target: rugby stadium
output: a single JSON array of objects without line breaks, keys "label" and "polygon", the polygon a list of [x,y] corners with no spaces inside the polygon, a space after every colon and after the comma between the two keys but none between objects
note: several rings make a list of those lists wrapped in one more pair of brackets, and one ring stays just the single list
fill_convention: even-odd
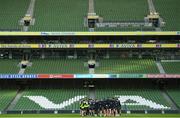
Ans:
[{"label": "rugby stadium", "polygon": [[[158,118],[180,118],[180,13],[180,0],[0,0],[0,118],[10,118],[28,117],[26,118],[69,117],[110,117],[115,114],[113,117],[132,118],[147,118],[151,117]],[[118,100],[120,107],[116,108],[115,102],[111,102],[107,103],[108,100]],[[93,106],[88,100],[96,101]],[[82,101],[87,101],[86,105],[81,105]]]}]

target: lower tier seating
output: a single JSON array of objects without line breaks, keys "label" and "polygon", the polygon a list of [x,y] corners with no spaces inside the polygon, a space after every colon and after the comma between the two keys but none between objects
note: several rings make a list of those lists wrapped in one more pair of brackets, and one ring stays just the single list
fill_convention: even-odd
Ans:
[{"label": "lower tier seating", "polygon": [[[89,93],[87,90],[77,89],[30,89],[24,91],[22,96],[13,109],[16,110],[52,110],[56,109],[71,110],[79,110],[79,101],[84,98],[88,97]],[[110,98],[114,97],[118,97],[118,98],[121,102],[123,111],[124,110],[147,110],[172,109],[169,104],[158,89],[149,89],[143,88],[139,89],[137,88],[117,89],[108,89],[102,88],[104,89],[96,89],[95,94],[96,98],[98,99],[102,99],[110,97]]]},{"label": "lower tier seating", "polygon": [[180,89],[168,89],[167,91],[168,93],[177,105],[180,107]]},{"label": "lower tier seating", "polygon": [[161,94],[159,90],[153,89],[144,89],[128,88],[130,89],[126,88],[128,89],[99,89],[96,91],[96,95],[98,99],[101,99],[114,96],[114,97],[118,97],[121,102],[122,106],[122,109],[127,110],[148,110],[155,109],[153,110],[162,109],[171,109],[166,101]]},{"label": "lower tier seating", "polygon": [[11,102],[15,96],[17,92],[16,90],[0,90],[0,111],[3,111]]},{"label": "lower tier seating", "polygon": [[166,73],[171,74],[180,74],[180,62],[161,62],[164,69]]},{"label": "lower tier seating", "polygon": [[14,110],[32,110],[55,109],[62,109],[71,110],[75,110],[79,109],[79,100],[87,96],[87,94],[86,90],[76,89],[30,89],[24,91],[22,96],[14,108]]}]

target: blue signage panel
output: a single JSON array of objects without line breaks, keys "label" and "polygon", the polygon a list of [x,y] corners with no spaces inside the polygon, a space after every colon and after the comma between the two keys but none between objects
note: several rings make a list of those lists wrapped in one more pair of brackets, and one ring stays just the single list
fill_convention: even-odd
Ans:
[{"label": "blue signage panel", "polygon": [[34,79],[38,77],[36,74],[0,74],[0,79],[28,79],[26,78],[31,79],[33,79],[34,77]]}]

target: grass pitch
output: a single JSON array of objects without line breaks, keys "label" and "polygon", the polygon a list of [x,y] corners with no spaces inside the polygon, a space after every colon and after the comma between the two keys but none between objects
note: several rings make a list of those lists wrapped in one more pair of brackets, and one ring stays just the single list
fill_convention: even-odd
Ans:
[{"label": "grass pitch", "polygon": [[[19,115],[13,114],[2,114],[4,115],[0,115],[0,118],[24,118],[22,117],[27,118],[50,118],[48,117],[57,118],[103,118],[101,117],[80,117],[79,114],[25,114],[21,115],[17,114]],[[122,114],[122,116],[118,117],[115,118],[151,118],[149,117],[156,118],[180,118],[180,114]],[[111,118],[113,117],[108,117]]]}]

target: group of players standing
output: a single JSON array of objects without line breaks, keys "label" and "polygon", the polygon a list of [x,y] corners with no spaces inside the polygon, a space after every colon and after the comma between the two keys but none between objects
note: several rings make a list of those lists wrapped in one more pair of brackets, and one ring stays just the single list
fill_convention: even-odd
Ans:
[{"label": "group of players standing", "polygon": [[120,101],[116,98],[110,98],[101,100],[87,99],[88,98],[81,100],[80,103],[80,112],[81,116],[106,116],[104,117],[109,116],[120,116],[121,114],[121,105]]}]

